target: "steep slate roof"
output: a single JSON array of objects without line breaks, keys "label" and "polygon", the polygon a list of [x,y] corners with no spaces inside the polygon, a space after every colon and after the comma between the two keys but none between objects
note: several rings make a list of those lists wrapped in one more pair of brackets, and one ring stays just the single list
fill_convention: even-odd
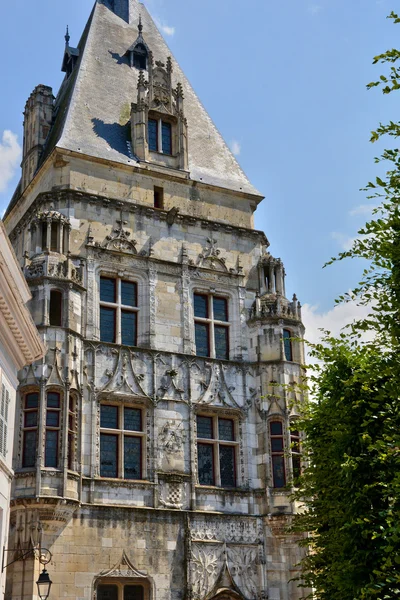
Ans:
[{"label": "steep slate roof", "polygon": [[[126,53],[138,36],[138,21],[141,13],[143,24],[143,37],[154,56],[154,60],[166,61],[171,52],[145,7],[136,0],[97,0],[92,14],[80,44],[81,58],[75,73],[71,76],[72,81],[65,82],[67,90],[58,96],[59,113],[45,151],[47,156],[53,146],[124,164],[133,164],[127,144],[130,139],[129,117],[131,102],[137,101],[137,83],[139,71],[130,67]],[[199,100],[173,56],[173,86],[179,82],[184,86],[184,108],[189,130],[189,169],[191,179],[225,188],[261,196],[259,192],[250,183]]]}]

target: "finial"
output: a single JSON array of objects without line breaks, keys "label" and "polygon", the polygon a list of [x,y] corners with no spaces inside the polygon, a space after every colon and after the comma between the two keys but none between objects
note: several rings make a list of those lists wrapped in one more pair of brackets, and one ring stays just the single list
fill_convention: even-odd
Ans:
[{"label": "finial", "polygon": [[143,27],[141,14],[139,15],[139,19],[138,30],[140,35],[142,35]]},{"label": "finial", "polygon": [[69,32],[69,28],[67,24],[66,34],[65,36],[66,46],[69,46],[70,37]]}]

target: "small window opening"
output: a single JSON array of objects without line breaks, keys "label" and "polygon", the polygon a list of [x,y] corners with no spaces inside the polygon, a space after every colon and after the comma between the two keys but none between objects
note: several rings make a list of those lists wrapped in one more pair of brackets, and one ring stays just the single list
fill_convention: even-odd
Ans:
[{"label": "small window opening", "polygon": [[62,326],[62,293],[58,291],[54,290],[50,294],[50,316],[49,314],[50,321],[50,325],[60,327]]},{"label": "small window opening", "polygon": [[165,208],[164,207],[164,192],[163,188],[157,187],[155,185],[154,190],[154,208],[161,209]]},{"label": "small window opening", "polygon": [[59,228],[58,223],[52,222],[51,225],[51,248],[50,248],[52,252],[58,252],[59,248],[58,247],[58,240]]},{"label": "small window opening", "polygon": [[148,54],[146,49],[144,45],[139,43],[134,49],[133,54],[133,66],[138,69],[141,70],[146,70],[147,68],[147,58]]},{"label": "small window opening", "polygon": [[45,250],[47,247],[47,223],[45,222],[43,222],[41,226],[41,244],[42,250]]},{"label": "small window opening", "polygon": [[267,292],[270,288],[269,272],[269,268],[265,267],[264,268],[264,277],[265,285]]},{"label": "small window opening", "polygon": [[286,361],[292,362],[293,360],[293,356],[292,341],[291,339],[292,335],[290,331],[285,329],[283,331],[284,346],[284,350],[285,356]]}]

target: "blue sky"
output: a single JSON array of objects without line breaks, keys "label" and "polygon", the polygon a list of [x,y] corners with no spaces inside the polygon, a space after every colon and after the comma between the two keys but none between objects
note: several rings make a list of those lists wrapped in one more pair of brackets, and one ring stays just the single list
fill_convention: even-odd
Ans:
[{"label": "blue sky", "polygon": [[[378,173],[373,160],[381,148],[369,144],[369,133],[380,121],[397,120],[396,98],[385,97],[377,90],[366,92],[366,84],[380,75],[380,67],[371,65],[373,56],[398,44],[400,30],[385,18],[396,6],[387,0],[246,0],[144,0],[145,4],[157,21],[172,51],[191,81],[200,98],[251,180],[267,198],[256,213],[256,227],[265,231],[271,243],[271,252],[283,259],[287,272],[287,289],[306,304],[305,319],[311,332],[319,325],[335,329],[358,312],[352,306],[332,310],[334,298],[357,282],[362,265],[352,261],[322,270],[324,261],[347,246],[367,217],[366,196],[358,190]],[[76,44],[92,8],[93,0],[13,0],[2,13],[0,25],[0,59],[2,82],[0,101],[0,215],[6,206],[18,181],[24,105],[32,89],[39,83],[50,85],[57,90],[62,78],[60,70],[66,23],[70,25],[71,45]]]}]

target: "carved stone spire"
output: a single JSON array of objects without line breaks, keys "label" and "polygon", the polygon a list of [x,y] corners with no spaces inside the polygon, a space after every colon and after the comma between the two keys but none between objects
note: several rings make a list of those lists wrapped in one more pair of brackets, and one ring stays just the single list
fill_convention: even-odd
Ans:
[{"label": "carved stone spire", "polygon": [[68,25],[67,25],[65,37],[66,47],[69,47],[70,36],[69,33],[69,29]]}]

